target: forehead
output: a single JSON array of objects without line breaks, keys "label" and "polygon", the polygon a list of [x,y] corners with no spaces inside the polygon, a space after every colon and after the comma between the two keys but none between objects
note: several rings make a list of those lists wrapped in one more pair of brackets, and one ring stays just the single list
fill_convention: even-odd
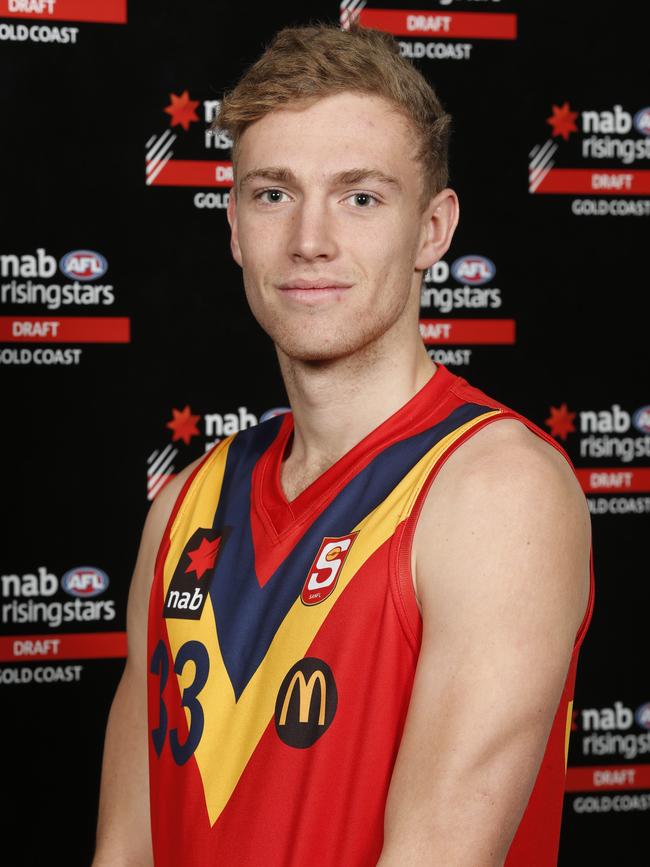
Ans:
[{"label": "forehead", "polygon": [[317,167],[323,175],[347,165],[363,165],[369,162],[394,174],[404,176],[416,171],[410,160],[414,142],[413,131],[407,119],[385,98],[367,94],[344,92],[287,108],[275,109],[245,129],[239,140],[238,155],[238,173],[239,177],[256,165],[291,165],[298,170],[310,171]]}]

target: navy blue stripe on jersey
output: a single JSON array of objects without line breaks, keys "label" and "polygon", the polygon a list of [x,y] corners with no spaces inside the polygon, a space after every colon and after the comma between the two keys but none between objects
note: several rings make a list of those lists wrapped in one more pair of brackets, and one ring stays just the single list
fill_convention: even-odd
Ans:
[{"label": "navy blue stripe on jersey", "polygon": [[213,526],[220,532],[229,527],[227,542],[220,553],[210,591],[216,621],[221,652],[237,701],[266,654],[271,641],[286,615],[300,593],[309,568],[324,536],[346,536],[367,515],[383,501],[417,462],[442,438],[467,422],[494,409],[480,404],[464,403],[435,425],[417,434],[398,441],[382,451],[347,484],[324,510],[318,514],[285,560],[261,588],[254,572],[254,553],[250,523],[251,479],[256,462],[278,433],[282,418],[274,419],[236,434],[229,448],[221,495]]}]

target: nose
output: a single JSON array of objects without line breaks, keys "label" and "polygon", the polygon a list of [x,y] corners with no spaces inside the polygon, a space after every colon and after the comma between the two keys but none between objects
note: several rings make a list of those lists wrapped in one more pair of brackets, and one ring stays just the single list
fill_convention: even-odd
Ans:
[{"label": "nose", "polygon": [[335,257],[338,250],[338,244],[336,238],[335,215],[330,212],[328,203],[324,195],[316,194],[304,196],[292,210],[290,231],[288,241],[288,252],[293,259],[312,260],[322,257],[328,259]]}]

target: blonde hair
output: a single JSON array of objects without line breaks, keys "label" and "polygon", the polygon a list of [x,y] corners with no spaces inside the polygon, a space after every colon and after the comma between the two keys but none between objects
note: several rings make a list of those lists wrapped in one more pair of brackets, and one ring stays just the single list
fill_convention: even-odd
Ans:
[{"label": "blonde hair", "polygon": [[345,31],[335,24],[320,21],[302,26],[285,28],[277,32],[259,59],[249,67],[233,89],[224,94],[219,110],[210,126],[210,131],[225,130],[233,139],[232,156],[235,185],[240,137],[246,128],[276,108],[296,107],[339,92],[356,92],[383,97],[410,123],[415,135],[416,148],[413,158],[422,164],[423,182],[419,205],[422,213],[432,197],[448,185],[448,151],[451,117],[443,108],[433,88],[411,62],[401,57],[398,43],[390,34],[376,29],[360,27],[354,19]]}]

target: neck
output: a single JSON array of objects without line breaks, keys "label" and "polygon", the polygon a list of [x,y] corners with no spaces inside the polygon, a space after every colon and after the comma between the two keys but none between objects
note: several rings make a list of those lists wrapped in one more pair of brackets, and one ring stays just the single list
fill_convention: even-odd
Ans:
[{"label": "neck", "polygon": [[[303,362],[289,357],[276,347],[283,377],[294,419],[293,441],[283,467],[283,482],[289,494],[297,495],[310,479],[324,471],[406,403],[422,388],[435,372],[436,368],[419,338],[391,352],[372,344],[352,356],[325,362]],[[294,475],[303,480],[292,483],[289,479]]]}]

